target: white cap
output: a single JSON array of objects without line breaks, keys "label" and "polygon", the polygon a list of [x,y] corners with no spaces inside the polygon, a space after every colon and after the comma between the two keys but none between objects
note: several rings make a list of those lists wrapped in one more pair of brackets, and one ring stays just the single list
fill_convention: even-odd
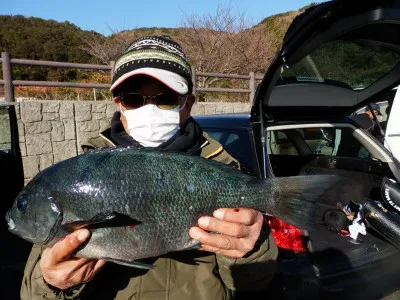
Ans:
[{"label": "white cap", "polygon": [[188,83],[186,79],[180,75],[166,70],[155,68],[140,68],[126,73],[117,79],[111,86],[110,91],[112,91],[119,85],[124,81],[129,78],[136,75],[146,75],[154,78],[162,83],[174,91],[182,95],[188,94]]}]

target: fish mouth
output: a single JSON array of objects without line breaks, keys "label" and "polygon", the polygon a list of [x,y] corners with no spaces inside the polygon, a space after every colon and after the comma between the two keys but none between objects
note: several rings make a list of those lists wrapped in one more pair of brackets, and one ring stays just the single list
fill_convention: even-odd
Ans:
[{"label": "fish mouth", "polygon": [[11,215],[10,211],[7,211],[5,218],[8,226],[8,230],[12,232],[16,231],[16,226],[11,216]]},{"label": "fish mouth", "polygon": [[26,240],[36,244],[46,245],[48,243],[53,239],[57,232],[62,221],[63,216],[62,213],[58,213],[57,217],[54,224],[49,232],[49,233],[45,239],[39,240],[38,239],[38,229],[42,225],[35,222],[35,227],[37,228],[36,233],[36,235],[27,235],[26,231],[23,235],[23,231],[18,230],[17,226],[12,217],[12,215],[11,211],[7,211],[5,217],[6,222],[8,226],[8,230],[12,233],[17,235]]},{"label": "fish mouth", "polygon": [[33,243],[35,242],[35,239],[30,236],[23,236],[21,232],[21,231],[18,230],[16,225],[11,215],[12,215],[11,211],[8,211],[6,214],[5,218],[8,226],[8,230],[12,233],[24,239]]}]

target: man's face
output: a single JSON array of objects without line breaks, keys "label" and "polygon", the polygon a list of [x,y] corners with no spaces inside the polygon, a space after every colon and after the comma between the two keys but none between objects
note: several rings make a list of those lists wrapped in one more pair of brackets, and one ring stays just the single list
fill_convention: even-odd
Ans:
[{"label": "man's face", "polygon": [[379,111],[377,110],[373,110],[373,114],[371,112],[370,110],[366,110],[366,111],[365,113],[369,115],[367,116],[369,116],[371,120],[375,120],[373,115],[374,114],[376,115],[374,116],[378,116],[379,115]]},{"label": "man's face", "polygon": [[[194,95],[183,96],[173,91],[163,84],[157,80],[151,77],[147,76],[135,76],[122,83],[118,91],[118,95],[125,93],[135,93],[139,94],[143,96],[154,96],[162,94],[167,94],[173,97],[177,100],[178,104],[181,109],[179,113],[180,115],[180,123],[181,127],[183,124],[190,115],[191,109],[193,105],[194,101]],[[143,102],[140,102],[140,107],[134,106],[129,105],[128,101],[124,102],[123,97],[115,97],[114,100],[118,108],[121,104],[121,110],[137,109],[144,105],[151,104],[158,104],[154,98],[150,97],[144,97]],[[129,133],[129,130],[127,130],[127,123],[125,115],[121,113],[121,120],[126,132]]]}]

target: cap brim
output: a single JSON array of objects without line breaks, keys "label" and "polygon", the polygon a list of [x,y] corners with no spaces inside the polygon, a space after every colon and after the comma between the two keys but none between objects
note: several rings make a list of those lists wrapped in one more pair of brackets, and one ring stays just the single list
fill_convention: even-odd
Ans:
[{"label": "cap brim", "polygon": [[126,73],[117,79],[110,87],[110,91],[112,91],[119,85],[127,79],[133,76],[138,75],[146,75],[154,78],[162,83],[174,91],[182,95],[188,94],[188,83],[186,79],[180,75],[172,72],[160,69],[154,68],[141,68]]}]

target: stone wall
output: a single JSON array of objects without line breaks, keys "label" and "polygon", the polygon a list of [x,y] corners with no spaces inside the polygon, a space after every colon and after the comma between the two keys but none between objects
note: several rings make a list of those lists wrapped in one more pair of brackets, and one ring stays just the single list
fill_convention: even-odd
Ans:
[{"label": "stone wall", "polygon": [[[17,103],[16,107],[20,140],[20,144],[23,160],[25,179],[25,183],[31,179],[40,171],[59,161],[66,159],[81,153],[80,144],[97,135],[101,131],[108,128],[111,118],[116,109],[114,102],[96,101],[50,101],[24,100]],[[250,105],[241,103],[195,103],[191,115],[248,112],[250,109]]]}]

